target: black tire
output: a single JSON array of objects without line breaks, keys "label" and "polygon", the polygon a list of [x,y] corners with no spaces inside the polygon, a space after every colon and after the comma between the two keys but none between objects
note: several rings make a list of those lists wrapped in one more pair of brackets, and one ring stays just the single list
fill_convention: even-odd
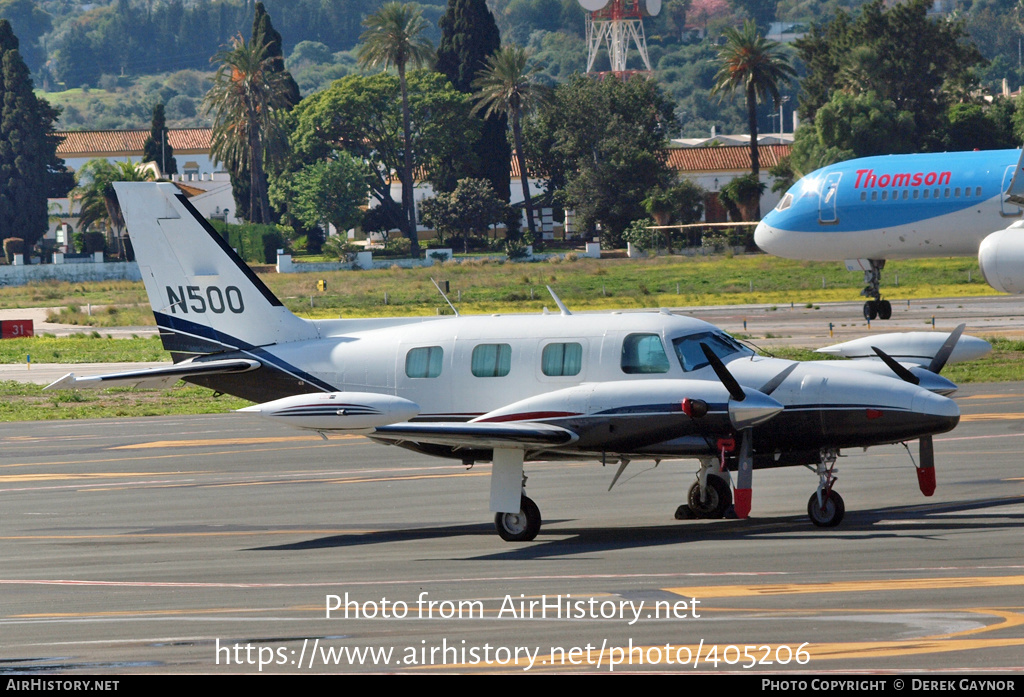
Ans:
[{"label": "black tire", "polygon": [[882,320],[889,320],[892,315],[892,307],[890,302],[886,300],[883,300],[878,302],[877,308],[878,318]]},{"label": "black tire", "polygon": [[713,519],[718,519],[723,517],[726,511],[732,504],[732,493],[729,483],[717,476],[708,476],[706,497],[705,501],[701,502],[699,482],[694,482],[688,493],[687,503],[692,513],[698,518]]},{"label": "black tire", "polygon": [[817,492],[813,493],[808,502],[808,516],[813,524],[818,527],[827,528],[838,526],[843,519],[845,512],[845,505],[841,496],[833,490],[825,501],[824,507],[819,506]]},{"label": "black tire", "polygon": [[863,310],[864,317],[868,321],[874,320],[878,315],[878,304],[874,301],[868,301],[864,303]]},{"label": "black tire", "polygon": [[539,509],[535,503],[528,497],[524,495],[521,499],[521,510],[517,513],[496,513],[495,518],[495,526],[499,535],[503,540],[511,542],[522,542],[534,540],[539,532],[542,521]]}]

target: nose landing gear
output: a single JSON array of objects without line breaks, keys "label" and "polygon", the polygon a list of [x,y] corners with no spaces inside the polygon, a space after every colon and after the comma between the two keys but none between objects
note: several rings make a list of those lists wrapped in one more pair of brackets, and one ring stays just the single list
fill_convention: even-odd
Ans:
[{"label": "nose landing gear", "polygon": [[817,491],[812,494],[808,502],[808,517],[816,527],[837,527],[841,522],[845,513],[845,505],[841,496],[832,489],[836,481],[834,468],[838,455],[838,450],[831,448],[823,448],[820,452],[820,457],[816,470],[819,477],[819,483]]},{"label": "nose landing gear", "polygon": [[885,264],[885,260],[869,260],[870,267],[864,271],[864,280],[867,285],[860,294],[873,299],[864,302],[863,311],[864,316],[867,321],[878,319],[887,320],[891,318],[892,312],[891,302],[881,299],[880,288],[881,272]]}]

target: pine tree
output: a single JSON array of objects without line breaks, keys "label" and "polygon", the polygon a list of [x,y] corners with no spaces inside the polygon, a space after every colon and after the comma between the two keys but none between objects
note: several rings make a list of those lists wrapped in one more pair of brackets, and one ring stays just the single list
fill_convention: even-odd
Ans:
[{"label": "pine tree", "polygon": [[167,131],[163,103],[154,106],[151,127],[151,133],[144,143],[143,148],[143,162],[155,162],[160,166],[162,175],[178,174],[176,162],[173,156],[173,149],[167,140]]},{"label": "pine tree", "polygon": [[[284,65],[282,37],[274,28],[263,2],[255,2],[254,17],[252,28],[252,44],[266,46],[265,55],[270,65],[270,73],[282,73],[285,107],[288,111],[302,100],[298,85]],[[250,209],[250,184],[251,176],[247,166],[243,165],[238,171],[231,170],[232,189],[238,216],[247,220],[252,220]]]},{"label": "pine tree", "polygon": [[[442,33],[435,69],[445,75],[459,91],[469,94],[475,93],[472,83],[487,66],[487,61],[500,47],[500,35],[493,15],[487,7],[485,0],[449,0],[447,8],[439,23]],[[508,124],[506,114],[497,113],[483,119],[481,137],[473,147],[477,160],[476,172],[452,175],[453,182],[465,177],[483,178],[488,180],[499,197],[508,202],[510,195],[510,168],[511,150],[507,139]]]},{"label": "pine tree", "polygon": [[298,104],[301,99],[299,87],[284,64],[282,38],[280,33],[276,31],[272,24],[263,2],[257,2],[255,6],[255,12],[252,30],[252,36],[254,43],[258,37],[263,36],[263,44],[267,47],[266,55],[271,60],[274,72],[284,73],[284,80],[287,90],[286,98],[291,106]]},{"label": "pine tree", "polygon": [[28,69],[19,52],[17,39],[8,20],[0,18],[0,238],[15,237],[24,239],[26,248],[30,248],[46,233],[48,226],[47,194],[63,196],[67,191],[54,191],[54,175],[64,174],[63,162],[56,157],[57,140],[52,134],[53,123],[59,114],[47,102],[35,96]]}]

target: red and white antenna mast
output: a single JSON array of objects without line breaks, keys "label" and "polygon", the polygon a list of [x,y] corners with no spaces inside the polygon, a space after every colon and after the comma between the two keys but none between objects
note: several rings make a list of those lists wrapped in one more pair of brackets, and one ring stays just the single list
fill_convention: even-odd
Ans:
[{"label": "red and white antenna mast", "polygon": [[[617,75],[627,74],[627,59],[630,45],[634,44],[648,72],[652,70],[648,54],[643,24],[643,13],[640,6],[640,0],[578,0],[579,4],[587,11],[586,30],[588,50],[587,72],[593,74],[595,61],[602,46],[606,46],[611,64],[611,71]],[[656,16],[661,10],[661,0],[645,0],[647,15]]]}]

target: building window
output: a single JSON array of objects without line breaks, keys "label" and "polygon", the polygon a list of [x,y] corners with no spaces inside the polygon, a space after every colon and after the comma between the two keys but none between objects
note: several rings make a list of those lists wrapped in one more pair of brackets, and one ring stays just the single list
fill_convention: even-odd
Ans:
[{"label": "building window", "polygon": [[407,354],[406,361],[406,375],[411,378],[436,378],[442,373],[443,351],[441,347],[435,346],[433,347],[424,347],[411,349]]}]

